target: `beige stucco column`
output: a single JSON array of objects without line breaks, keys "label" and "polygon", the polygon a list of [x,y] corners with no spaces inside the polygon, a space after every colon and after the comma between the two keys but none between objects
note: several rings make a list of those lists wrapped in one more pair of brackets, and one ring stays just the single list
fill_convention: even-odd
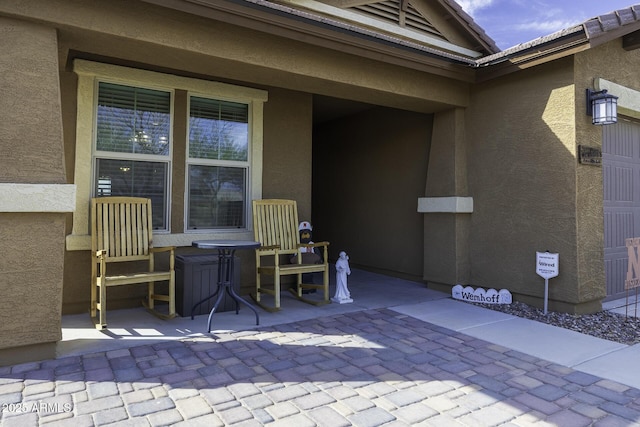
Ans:
[{"label": "beige stucco column", "polygon": [[55,356],[55,344],[61,337],[61,309],[66,215],[75,208],[75,187],[67,184],[65,175],[56,30],[22,21],[0,18],[0,81],[3,93],[0,99],[0,149],[2,153],[0,160],[0,261],[0,365]]},{"label": "beige stucco column", "polygon": [[427,175],[425,197],[418,200],[418,211],[424,213],[424,279],[434,286],[441,284],[451,285],[468,282],[470,274],[470,267],[468,243],[473,205],[473,199],[468,197],[465,130],[465,110],[458,108],[434,114],[433,133]]}]

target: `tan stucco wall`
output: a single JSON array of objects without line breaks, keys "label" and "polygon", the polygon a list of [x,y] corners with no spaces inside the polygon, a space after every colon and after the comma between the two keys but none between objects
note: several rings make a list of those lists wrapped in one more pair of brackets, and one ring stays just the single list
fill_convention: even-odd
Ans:
[{"label": "tan stucco wall", "polygon": [[281,89],[269,88],[269,101],[265,106],[265,132],[263,166],[263,198],[282,198],[296,200],[298,205],[298,213],[300,220],[311,218],[312,118],[312,96],[307,93],[303,93]]},{"label": "tan stucco wall", "polygon": [[423,195],[432,129],[432,116],[404,111],[380,108],[370,110],[327,123],[314,130],[314,181],[313,204],[314,240],[330,240],[330,258],[334,261],[341,250],[346,251],[352,264],[372,269],[418,278],[422,277],[423,251],[423,219],[416,209],[417,199]]},{"label": "tan stucco wall", "polygon": [[[618,39],[576,55],[575,60],[576,102],[576,127],[577,143],[602,149],[602,129],[591,124],[591,118],[585,114],[586,97],[585,89],[596,89],[594,79],[603,78],[636,91],[640,91],[640,75],[637,71],[640,64],[640,50],[626,51],[622,49],[622,40]],[[602,296],[605,284],[603,257],[604,248],[603,213],[603,172],[601,167],[579,165],[577,169],[577,193],[578,213],[577,220],[579,261],[580,299],[586,299]],[[611,93],[618,96],[624,94]]]},{"label": "tan stucco wall", "polygon": [[470,243],[471,273],[470,284],[483,287],[504,288],[540,306],[544,296],[544,280],[535,273],[536,250],[560,253],[560,276],[550,280],[549,299],[550,309],[573,310],[576,304],[588,304],[603,295],[582,295],[578,259],[576,167],[575,95],[572,57],[513,74],[498,81],[478,85],[472,92],[472,106],[467,110],[468,140],[469,190],[474,199],[474,211],[471,216]]},{"label": "tan stucco wall", "polygon": [[[0,72],[2,79],[3,94],[0,98],[0,110],[2,114],[0,125],[0,139],[2,150],[0,182],[41,183],[65,183],[65,172],[60,144],[62,132],[60,113],[60,98],[57,72],[57,41],[54,29],[0,17],[0,36],[2,40],[0,47]],[[44,145],[41,141],[54,141]]]},{"label": "tan stucco wall", "polygon": [[[40,184],[64,184],[66,180],[63,160],[58,73],[57,39],[55,30],[21,21],[0,18],[0,74],[2,82],[0,133],[0,182],[11,184],[35,183]],[[54,342],[61,338],[61,296],[62,292],[65,213],[4,212],[0,214],[0,287],[0,364],[4,364],[6,355],[1,350],[11,347],[26,346]],[[19,192],[15,192],[16,197],[24,196]],[[46,357],[48,349],[41,349]],[[12,200],[19,206],[21,200]],[[1,212],[7,206],[0,206]]]},{"label": "tan stucco wall", "polygon": [[[476,286],[510,289],[519,300],[542,306],[544,294],[544,280],[535,274],[535,252],[547,250],[560,253],[560,276],[550,280],[550,309],[574,312],[591,312],[599,310],[606,294],[603,252],[604,246],[602,172],[600,167],[579,164],[576,157],[578,144],[598,148],[602,147],[602,128],[593,125],[585,112],[585,88],[594,89],[597,77],[640,91],[640,76],[635,72],[640,58],[640,51],[624,51],[619,39],[566,58],[473,87],[470,107],[464,112],[467,119],[465,142],[467,149],[452,155],[459,142],[461,130],[458,126],[438,136],[437,131],[443,124],[454,123],[442,113],[436,115],[426,195],[431,197],[466,196],[465,183],[474,203],[473,214],[425,214],[425,277],[435,288],[448,289],[438,283],[461,283]],[[451,139],[449,146],[438,143],[447,138]],[[465,169],[459,167],[460,162],[469,166]]]},{"label": "tan stucco wall", "polygon": [[[434,117],[433,132],[429,155],[429,161],[424,195],[429,198],[464,197],[469,196],[468,181],[468,172],[465,121],[465,109],[458,108],[436,113]],[[469,213],[430,212],[424,214],[424,270],[423,277],[427,282],[456,284],[468,281],[470,272],[469,245],[471,217]]]},{"label": "tan stucco wall", "polygon": [[3,296],[0,302],[0,348],[54,341],[60,339],[60,310],[61,302],[64,241],[64,216],[59,214],[21,213],[1,213],[0,218],[0,241],[7,245],[0,260],[0,288]]}]

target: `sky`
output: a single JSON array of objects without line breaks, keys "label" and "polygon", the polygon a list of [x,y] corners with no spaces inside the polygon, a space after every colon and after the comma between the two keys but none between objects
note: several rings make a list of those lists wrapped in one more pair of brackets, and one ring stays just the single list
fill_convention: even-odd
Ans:
[{"label": "sky", "polygon": [[625,8],[635,4],[640,4],[640,0],[455,0],[496,43],[501,50],[548,35],[584,22],[594,17],[616,10]]}]

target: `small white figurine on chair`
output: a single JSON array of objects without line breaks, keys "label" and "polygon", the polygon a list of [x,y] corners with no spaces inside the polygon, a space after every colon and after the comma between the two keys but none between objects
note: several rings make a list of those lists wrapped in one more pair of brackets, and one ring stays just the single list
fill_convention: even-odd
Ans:
[{"label": "small white figurine on chair", "polygon": [[350,297],[350,293],[347,286],[347,276],[351,274],[348,260],[349,258],[345,252],[341,251],[339,255],[339,258],[336,263],[336,291],[335,295],[332,299],[333,302],[341,304],[354,302]]}]

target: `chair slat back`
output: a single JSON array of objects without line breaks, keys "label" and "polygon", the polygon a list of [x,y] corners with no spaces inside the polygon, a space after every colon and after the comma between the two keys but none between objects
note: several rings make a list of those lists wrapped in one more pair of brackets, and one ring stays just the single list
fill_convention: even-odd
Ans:
[{"label": "chair slat back", "polygon": [[152,245],[152,221],[151,200],[146,198],[128,197],[102,197],[92,199],[92,251],[107,250],[107,256],[115,261],[120,260],[126,260],[145,259],[149,257],[149,249]]},{"label": "chair slat back", "polygon": [[253,200],[253,218],[254,234],[255,240],[260,242],[264,246],[279,246],[282,251],[296,251],[299,242],[298,224],[297,203],[293,200],[271,199]]}]

